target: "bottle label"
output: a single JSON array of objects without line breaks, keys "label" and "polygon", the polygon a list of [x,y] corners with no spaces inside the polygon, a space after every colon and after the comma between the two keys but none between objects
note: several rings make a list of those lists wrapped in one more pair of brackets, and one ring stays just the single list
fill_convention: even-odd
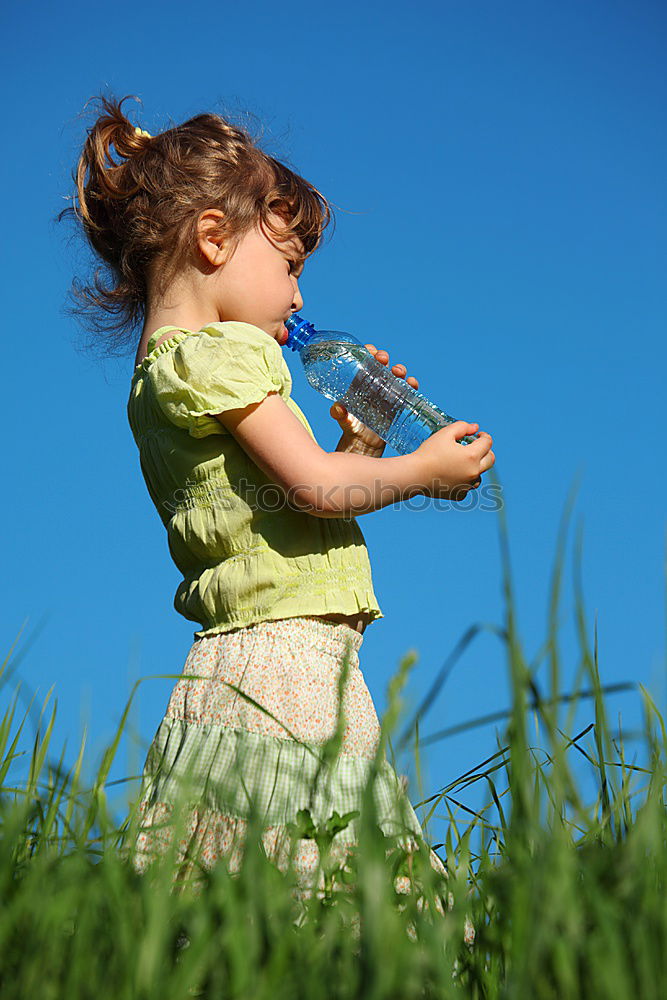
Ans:
[{"label": "bottle label", "polygon": [[355,416],[385,440],[390,427],[406,402],[400,390],[400,383],[396,386],[384,383],[379,392],[372,371],[360,370],[354,377],[347,391],[341,400],[342,404]]}]

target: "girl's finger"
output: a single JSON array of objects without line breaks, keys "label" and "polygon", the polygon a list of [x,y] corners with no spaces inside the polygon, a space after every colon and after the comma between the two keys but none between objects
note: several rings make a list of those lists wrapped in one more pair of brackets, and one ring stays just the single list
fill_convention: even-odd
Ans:
[{"label": "girl's finger", "polygon": [[405,378],[405,380],[415,388],[418,388],[418,380],[413,376],[407,376],[407,370],[405,365],[401,363],[397,363],[391,367],[397,377]]},{"label": "girl's finger", "polygon": [[[407,367],[402,363],[396,363],[391,367],[397,377],[404,377],[414,388],[418,388],[419,384],[417,379],[413,376],[407,376]],[[377,350],[373,344],[366,344],[365,346],[375,357],[377,361],[385,365],[389,365],[389,356],[387,351],[383,349]]]}]

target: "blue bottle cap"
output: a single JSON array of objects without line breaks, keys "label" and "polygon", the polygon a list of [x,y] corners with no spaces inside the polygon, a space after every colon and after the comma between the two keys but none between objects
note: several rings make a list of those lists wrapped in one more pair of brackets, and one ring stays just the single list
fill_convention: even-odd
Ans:
[{"label": "blue bottle cap", "polygon": [[301,350],[309,341],[316,331],[312,324],[302,318],[298,313],[293,313],[285,324],[288,332],[288,338],[283,346],[291,348],[294,351]]}]

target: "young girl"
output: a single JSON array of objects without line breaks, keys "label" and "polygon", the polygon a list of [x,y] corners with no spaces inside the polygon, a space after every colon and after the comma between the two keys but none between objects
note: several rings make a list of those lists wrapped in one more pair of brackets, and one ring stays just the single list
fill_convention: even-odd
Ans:
[{"label": "young girl", "polygon": [[[330,220],[329,202],[310,183],[261,150],[243,130],[212,114],[201,114],[154,137],[130,123],[117,101],[100,97],[102,109],[88,135],[78,164],[74,213],[112,281],[77,288],[83,312],[109,314],[112,329],[132,331],[141,327],[127,409],[147,488],[166,529],[170,553],[183,578],[175,593],[174,608],[199,626],[182,672],[199,678],[178,680],[147,756],[140,796],[141,829],[133,859],[139,872],[167,844],[179,777],[187,772],[200,784],[203,801],[189,812],[180,854],[210,866],[224,856],[231,871],[238,870],[244,841],[246,795],[253,794],[267,822],[262,841],[268,855],[282,865],[286,857],[286,826],[306,804],[318,756],[307,749],[321,747],[335,730],[338,676],[347,655],[350,672],[343,699],[346,727],[327,802],[314,822],[359,808],[366,775],[379,744],[381,727],[358,662],[366,625],[383,616],[374,593],[366,545],[356,517],[417,494],[461,500],[495,462],[488,433],[466,447],[456,440],[479,429],[461,420],[435,433],[411,455],[383,458],[384,442],[345,410],[330,410],[343,432],[333,453],[321,447],[291,393],[292,380],[281,349],[288,337],[284,322],[304,305],[298,279]],[[374,791],[381,828],[395,834],[406,814],[411,832],[420,837],[422,828],[385,756]],[[318,851],[314,839],[299,839],[293,863],[307,887],[318,865]],[[354,821],[333,841],[344,851],[355,845]],[[378,361],[388,365],[388,354],[367,345]],[[431,850],[431,865],[444,873],[441,859]],[[395,364],[391,371],[406,378],[406,366]]]}]

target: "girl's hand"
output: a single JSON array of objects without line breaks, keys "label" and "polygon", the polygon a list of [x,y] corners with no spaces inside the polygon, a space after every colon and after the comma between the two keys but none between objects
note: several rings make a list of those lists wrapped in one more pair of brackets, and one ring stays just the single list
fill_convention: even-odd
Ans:
[{"label": "girl's hand", "polygon": [[[447,498],[456,501],[462,500],[470,489],[475,489],[481,484],[481,475],[495,464],[495,456],[491,448],[494,439],[486,432],[480,431],[478,424],[457,420],[433,433],[412,452],[412,458],[418,462],[418,472],[425,496],[436,498]],[[479,432],[479,437],[470,444],[462,446],[458,439]]]},{"label": "girl's hand", "polygon": [[[342,431],[342,436],[335,451],[355,452],[380,458],[384,451],[386,442],[345,408],[341,403],[333,403],[330,409],[330,415],[337,420]],[[416,377],[406,375],[407,370],[404,364],[397,363],[392,366],[392,373],[398,377],[405,378],[408,383],[416,389],[420,386]],[[366,344],[365,346],[375,357],[378,362],[388,365],[389,359],[388,351],[382,350],[377,350],[373,344]]]}]

